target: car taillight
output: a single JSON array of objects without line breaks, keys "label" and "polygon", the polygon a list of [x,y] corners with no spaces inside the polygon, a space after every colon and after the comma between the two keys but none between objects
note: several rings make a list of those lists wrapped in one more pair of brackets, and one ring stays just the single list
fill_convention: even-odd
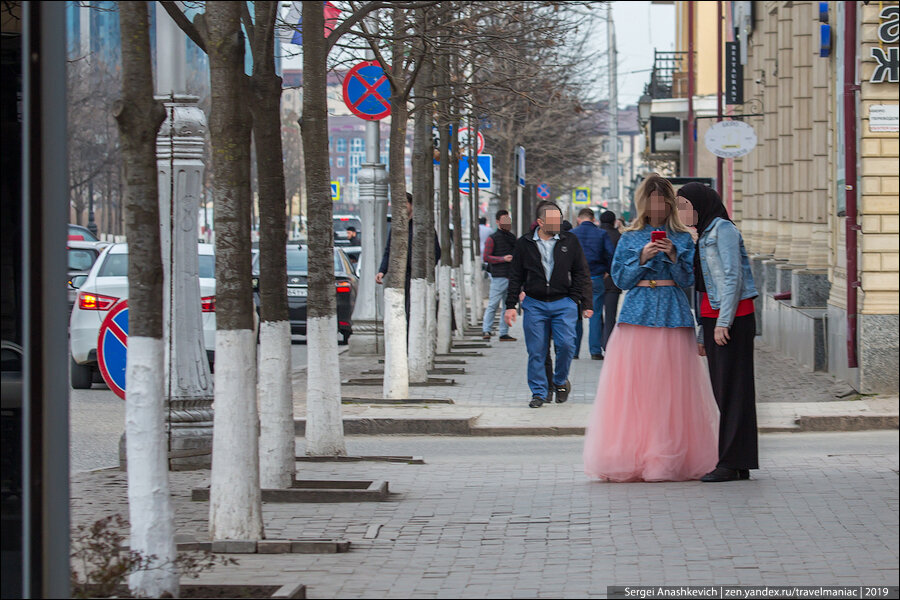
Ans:
[{"label": "car taillight", "polygon": [[78,297],[78,305],[81,310],[90,310],[107,311],[115,305],[120,298],[84,292],[79,292]]},{"label": "car taillight", "polygon": [[336,289],[338,293],[349,293],[352,289],[350,284],[345,282],[336,282]]},{"label": "car taillight", "polygon": [[215,313],[215,296],[209,296],[207,297],[202,297],[201,300],[202,312],[207,313]]}]

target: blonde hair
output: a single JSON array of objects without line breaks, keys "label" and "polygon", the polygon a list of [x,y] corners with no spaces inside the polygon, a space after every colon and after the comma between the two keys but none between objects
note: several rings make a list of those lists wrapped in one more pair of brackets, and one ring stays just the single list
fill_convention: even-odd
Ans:
[{"label": "blonde hair", "polygon": [[690,232],[689,228],[684,225],[680,219],[675,199],[676,195],[672,185],[667,179],[653,172],[645,178],[638,188],[635,195],[635,203],[637,214],[634,220],[624,228],[622,232],[643,230],[649,220],[649,201],[651,194],[655,192],[661,195],[669,209],[664,228],[674,232]]}]

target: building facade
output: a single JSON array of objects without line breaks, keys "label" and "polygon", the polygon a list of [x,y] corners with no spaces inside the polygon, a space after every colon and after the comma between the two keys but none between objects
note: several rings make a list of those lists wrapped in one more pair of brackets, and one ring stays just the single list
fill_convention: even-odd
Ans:
[{"label": "building facade", "polygon": [[[739,42],[744,103],[728,107],[727,113],[743,114],[756,133],[757,146],[743,157],[725,160],[724,199],[744,235],[760,297],[757,301],[758,326],[763,342],[792,357],[807,369],[827,371],[846,381],[862,393],[898,393],[898,305],[900,282],[898,275],[898,196],[900,189],[898,174],[898,34],[900,9],[897,2],[853,2],[857,19],[848,21],[850,2],[725,2],[725,39]],[[715,109],[715,43],[712,48],[695,45],[695,117]],[[652,114],[680,117],[673,111],[663,113],[664,106],[676,104],[687,54],[672,75],[672,99],[652,99]],[[702,20],[716,10],[716,2],[694,2],[695,31],[715,39]],[[845,66],[855,70],[849,77],[857,119],[848,119],[844,112]],[[707,164],[703,157],[712,155],[700,143],[696,146],[698,176],[715,176],[714,158]],[[857,213],[854,226],[845,202],[849,185],[857,192]],[[678,31],[684,31],[688,2],[677,2]],[[848,258],[848,229],[855,239],[857,272]],[[845,181],[846,164],[857,164],[858,181]],[[844,44],[850,30],[857,35],[850,56],[845,56]],[[857,310],[848,317],[849,288],[855,296]],[[856,141],[857,155],[848,155],[847,134]],[[703,119],[697,119],[697,142],[703,139]],[[707,73],[712,68],[711,103]]]}]

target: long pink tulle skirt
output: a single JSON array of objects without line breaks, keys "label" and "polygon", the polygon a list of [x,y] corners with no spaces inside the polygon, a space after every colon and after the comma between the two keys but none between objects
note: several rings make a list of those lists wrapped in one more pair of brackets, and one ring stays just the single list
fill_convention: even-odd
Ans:
[{"label": "long pink tulle skirt", "polygon": [[597,394],[586,431],[584,454],[585,473],[591,477],[613,482],[694,480],[715,468],[718,461],[718,437],[719,415],[704,359],[699,356],[695,337],[691,328],[654,328],[619,323],[607,343],[606,356],[599,379]]}]

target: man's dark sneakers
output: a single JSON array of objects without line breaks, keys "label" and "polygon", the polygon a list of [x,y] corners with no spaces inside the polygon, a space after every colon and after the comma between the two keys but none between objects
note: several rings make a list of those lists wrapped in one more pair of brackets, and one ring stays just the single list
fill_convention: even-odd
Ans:
[{"label": "man's dark sneakers", "polygon": [[563,386],[555,386],[556,399],[556,403],[563,403],[567,401],[569,394],[571,390],[571,383],[567,380]]},{"label": "man's dark sneakers", "polygon": [[540,408],[544,403],[544,399],[539,396],[534,395],[532,399],[529,404],[529,407],[534,408]]},{"label": "man's dark sneakers", "polygon": [[482,338],[484,340],[490,340],[491,338],[491,333],[487,332],[485,333],[483,333]]},{"label": "man's dark sneakers", "polygon": [[605,357],[601,354],[592,354],[591,357],[592,360],[603,360],[604,358]]},{"label": "man's dark sneakers", "polygon": [[518,339],[508,335],[502,335],[497,339],[502,342],[511,342],[518,341],[516,340]]}]

